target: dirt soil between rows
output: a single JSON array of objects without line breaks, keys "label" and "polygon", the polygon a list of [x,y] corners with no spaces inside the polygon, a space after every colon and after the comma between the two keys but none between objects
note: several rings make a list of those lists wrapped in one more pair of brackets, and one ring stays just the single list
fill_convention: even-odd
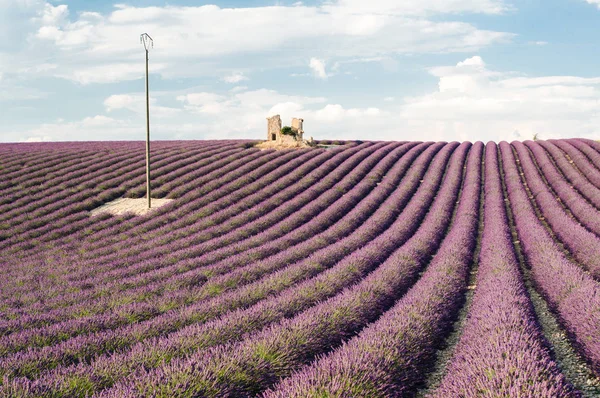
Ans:
[{"label": "dirt soil between rows", "polygon": [[148,208],[147,198],[120,198],[105,204],[91,211],[91,216],[98,215],[104,213],[109,213],[115,215],[131,212],[137,215],[141,215],[153,210],[172,201],[174,199],[151,199],[151,208]]}]

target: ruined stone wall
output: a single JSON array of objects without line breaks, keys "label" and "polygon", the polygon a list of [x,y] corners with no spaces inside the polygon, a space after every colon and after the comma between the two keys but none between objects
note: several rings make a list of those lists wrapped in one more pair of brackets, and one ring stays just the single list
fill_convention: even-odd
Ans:
[{"label": "ruined stone wall", "polygon": [[280,117],[280,115],[276,115],[269,118],[267,118],[268,124],[267,141],[274,141],[278,139],[282,136],[281,132],[282,124]]},{"label": "ruined stone wall", "polygon": [[297,139],[302,141],[303,137],[303,119],[297,118],[293,118],[292,120],[291,127],[296,133],[297,131]]},{"label": "ruined stone wall", "polygon": [[280,137],[280,141],[285,144],[293,144],[297,142],[297,140],[293,137],[294,136],[281,134]]}]

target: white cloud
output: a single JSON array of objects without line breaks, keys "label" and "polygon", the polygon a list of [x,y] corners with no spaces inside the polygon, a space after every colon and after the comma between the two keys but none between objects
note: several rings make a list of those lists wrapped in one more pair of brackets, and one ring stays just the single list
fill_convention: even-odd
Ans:
[{"label": "white cloud", "polygon": [[82,20],[86,20],[99,21],[103,19],[103,17],[100,13],[96,12],[93,12],[85,11],[80,13],[79,18]]},{"label": "white cloud", "polygon": [[[3,39],[0,43],[0,52],[7,51],[13,53],[21,51],[27,44],[28,34],[35,31],[39,25],[38,19],[43,12],[45,4],[44,0],[23,0],[19,1],[9,0],[0,0],[0,35]],[[2,57],[6,54],[0,54]]]},{"label": "white cloud", "polygon": [[288,102],[294,102],[306,105],[311,104],[321,104],[326,102],[326,98],[322,97],[311,97],[291,95],[281,94],[274,90],[264,89],[259,89],[257,90],[249,91],[242,93],[235,94],[235,99],[249,106],[254,106],[261,107],[271,106],[275,103]]},{"label": "white cloud", "polygon": [[355,108],[345,109],[341,104],[327,104],[325,107],[314,112],[315,120],[323,122],[338,122],[343,121],[344,118],[359,118],[364,117],[377,116],[381,114],[381,110],[377,108]]},{"label": "white cloud", "polygon": [[358,13],[380,13],[406,15],[418,15],[420,16],[441,13],[448,13],[450,14],[461,13],[500,14],[511,11],[515,8],[501,0],[457,0],[447,1],[425,0],[371,0],[367,1],[361,0],[338,0],[335,5],[349,12]]},{"label": "white cloud", "polygon": [[[586,78],[567,76],[515,77],[515,72],[496,72],[479,57],[470,57],[452,66],[429,68],[431,75],[438,79],[438,87],[435,91],[412,97],[383,98],[377,107],[352,107],[320,97],[290,95],[267,89],[225,93],[201,92],[174,95],[182,108],[167,108],[158,106],[156,99],[152,99],[151,117],[160,113],[178,116],[172,118],[164,117],[152,122],[151,129],[157,138],[173,139],[262,138],[266,129],[265,117],[280,113],[284,125],[288,125],[292,117],[304,118],[306,135],[319,139],[428,140],[494,140],[531,139],[535,133],[543,139],[570,136],[598,137],[600,130],[600,77]],[[8,137],[44,139],[110,139],[118,131],[118,139],[139,139],[144,117],[144,94],[121,94],[107,97],[104,104],[111,117],[98,115],[75,122],[58,122],[14,133]],[[118,119],[125,114],[118,110],[130,110],[132,119]],[[161,98],[167,98],[169,93],[155,93]]]},{"label": "white cloud", "polygon": [[289,118],[291,121],[291,117],[295,117],[295,115],[299,115],[304,110],[303,105],[295,102],[288,101],[288,102],[279,103],[270,108],[267,112],[267,115],[275,115],[277,114],[282,115],[286,115],[283,121],[284,125],[289,125],[290,123]]},{"label": "white cloud", "polygon": [[143,100],[140,96],[124,95],[112,95],[104,100],[104,104],[108,112],[119,109],[128,109],[132,110],[133,105],[136,104],[137,109],[137,103]]},{"label": "white cloud", "polygon": [[248,89],[248,87],[246,86],[236,86],[232,88],[229,91],[233,93],[244,91]]},{"label": "white cloud", "polygon": [[281,94],[273,90],[261,89],[250,91],[234,91],[224,95],[207,92],[190,93],[177,96],[177,100],[183,103],[183,108],[189,112],[201,114],[223,120],[219,123],[226,123],[231,119],[231,125],[235,126],[237,120],[243,120],[253,125],[258,121],[262,122],[262,118],[275,114],[279,114],[293,117],[295,112],[301,111],[305,105],[320,104],[326,101],[324,97],[306,97]]},{"label": "white cloud", "polygon": [[116,121],[115,119],[102,115],[97,115],[93,117],[87,117],[82,120],[82,125],[87,127],[92,126],[106,126],[115,123]]},{"label": "white cloud", "polygon": [[56,27],[54,26],[42,26],[38,31],[37,36],[38,38],[43,39],[53,40],[58,42],[63,36],[63,32]]},{"label": "white cloud", "polygon": [[65,23],[67,19],[69,13],[67,5],[63,5],[53,6],[49,3],[45,3],[43,9],[40,13],[41,15],[39,19],[42,25],[61,25]]},{"label": "white cloud", "polygon": [[[107,83],[141,78],[137,57],[140,53],[139,33],[147,30],[154,38],[155,46],[151,53],[151,71],[168,78],[216,75],[218,71],[235,69],[240,55],[255,55],[269,68],[301,66],[310,56],[319,61],[326,56],[333,59],[333,73],[337,68],[335,63],[348,58],[384,56],[389,54],[472,51],[497,42],[510,40],[511,34],[481,30],[468,23],[430,21],[424,18],[432,14],[453,14],[465,12],[496,13],[507,8],[500,0],[454,0],[450,2],[431,0],[400,2],[390,0],[369,2],[366,9],[363,1],[327,2],[317,6],[282,6],[239,8],[220,8],[214,5],[190,7],[172,6],[139,8],[120,4],[111,12],[103,14],[86,11],[73,15],[66,5],[53,5],[48,2],[31,0],[27,2],[28,14],[19,9],[8,15],[33,15],[20,25],[20,36],[29,40],[28,46],[20,46],[19,59],[13,65],[33,65],[43,56],[49,56],[59,68],[38,72],[37,76],[28,77],[51,76],[73,80],[82,84]],[[226,82],[235,83],[245,79],[240,73],[223,78]],[[289,51],[290,46],[296,49],[293,57],[280,57],[281,51]],[[317,77],[327,76],[325,70],[315,63]],[[16,30],[9,21],[0,18],[12,31]],[[288,28],[285,21],[294,21],[293,28]]]},{"label": "white cloud", "polygon": [[339,104],[329,104],[315,112],[315,117],[316,115],[317,120],[322,121],[332,122],[341,120],[345,113],[343,107]]},{"label": "white cloud", "polygon": [[312,69],[314,76],[320,79],[326,79],[328,76],[325,70],[325,62],[316,58],[311,58],[309,63],[309,67]]},{"label": "white cloud", "polygon": [[[24,86],[22,82],[17,81],[8,76],[4,76],[0,72],[0,80],[2,84],[0,86],[0,102],[7,102],[9,107],[14,108],[15,101],[32,100],[41,99],[47,97],[48,93],[37,88]],[[3,110],[8,110],[6,104],[2,104]]]},{"label": "white cloud", "polygon": [[600,129],[595,125],[600,119],[600,78],[583,78],[571,76],[522,77],[512,77],[515,73],[500,73],[489,70],[481,58],[474,57],[458,63],[455,67],[440,67],[430,69],[431,74],[439,78],[439,88],[436,92],[412,98],[406,98],[400,110],[400,118],[408,127],[409,132],[418,127],[425,131],[455,139],[460,136],[470,140],[487,139],[500,140],[515,137],[530,139],[536,133],[545,138],[568,136],[591,136],[598,133]]},{"label": "white cloud", "polygon": [[30,73],[35,74],[42,72],[45,72],[57,69],[59,65],[52,63],[42,63],[27,67],[21,68],[18,72],[22,74],[26,74]]},{"label": "white cloud", "polygon": [[[308,135],[323,138],[325,134],[339,138],[348,138],[345,129],[358,126],[365,128],[373,121],[377,121],[384,113],[379,108],[345,108],[339,104],[327,104],[326,99],[322,97],[307,97],[283,94],[273,90],[260,89],[257,90],[223,94],[207,92],[187,93],[175,97],[183,105],[177,114],[177,118],[161,119],[155,123],[151,122],[151,129],[156,137],[184,139],[247,138],[262,138],[266,127],[265,118],[274,114],[280,114],[284,125],[289,125],[292,117],[305,117]],[[115,129],[122,133],[120,139],[137,139],[143,122],[144,109],[143,104],[144,96],[135,94],[111,95],[104,102],[107,112],[111,112],[111,117],[100,115],[84,119],[75,123],[58,122],[20,133],[21,137],[30,137],[51,136],[55,140],[64,137],[63,132],[79,132],[74,139],[88,139],[85,137],[100,136],[104,128],[109,135]],[[116,115],[118,110],[125,110],[133,112],[134,118],[119,119]],[[156,100],[152,98],[151,119],[156,112]],[[165,93],[157,93],[161,98],[166,97]],[[107,136],[101,139],[111,139]]]},{"label": "white cloud", "polygon": [[[120,94],[118,95],[111,95],[104,100],[104,105],[107,112],[112,112],[118,110],[127,110],[139,114],[146,114],[146,99],[144,94]],[[157,117],[158,118],[167,118],[177,116],[181,111],[181,109],[156,105],[158,104],[156,98],[150,97],[150,114],[151,118]]]},{"label": "white cloud", "polygon": [[[279,112],[285,125],[293,117],[303,117],[308,134],[318,138],[399,139],[493,139],[530,138],[535,132],[544,138],[565,134],[589,135],[600,133],[600,77],[556,76],[526,76],[513,72],[499,72],[477,55],[470,57],[462,56],[450,65],[429,68],[430,79],[438,84],[432,91],[409,97],[400,90],[396,93],[387,90],[371,105],[361,98],[343,100],[264,89],[252,90],[239,84],[255,71],[304,71],[296,76],[314,76],[320,79],[344,73],[346,64],[377,62],[387,71],[398,70],[398,54],[448,53],[459,52],[477,54],[480,48],[511,40],[512,34],[481,29],[459,19],[467,13],[506,14],[513,10],[508,1],[494,0],[371,0],[331,0],[315,6],[304,5],[240,8],[222,8],[212,5],[196,7],[167,6],[140,8],[118,3],[111,12],[69,12],[69,7],[39,0],[0,1],[0,34],[14,39],[0,43],[0,100],[41,98],[46,94],[25,86],[29,79],[56,77],[83,84],[110,83],[143,78],[143,49],[139,42],[139,32],[148,31],[157,44],[151,53],[150,71],[166,79],[205,76],[231,84],[218,93],[208,87],[167,94],[152,91],[151,110],[154,130],[168,138],[261,138],[264,134],[266,116]],[[79,121],[59,121],[15,132],[20,139],[86,139],[87,135],[111,137],[115,130],[125,138],[136,138],[143,124],[145,108],[143,92],[105,97],[102,107]],[[547,42],[533,41],[526,44],[540,46]],[[600,4],[600,0],[586,0],[591,4]],[[177,105],[165,106],[167,99]]]},{"label": "white cloud", "polygon": [[[266,124],[265,118],[277,114],[281,116],[284,125],[289,125],[292,117],[300,117],[305,119],[305,130],[316,138],[324,134],[345,136],[347,129],[353,130],[359,125],[364,128],[381,117],[385,113],[377,108],[345,108],[339,104],[327,104],[327,100],[322,97],[308,97],[289,95],[266,89],[261,89],[240,93],[232,93],[225,95],[204,92],[187,94],[176,98],[184,103],[184,108],[191,114],[199,114],[206,129],[203,133],[205,138],[255,137],[260,138],[264,135]],[[219,108],[220,112],[211,112],[207,110]]]},{"label": "white cloud", "polygon": [[233,73],[233,74],[226,76],[222,79],[224,81],[228,83],[238,83],[245,80],[248,80],[248,77],[244,76],[244,74],[240,73]]},{"label": "white cloud", "polygon": [[[95,66],[90,65],[80,66],[76,69],[68,73],[58,70],[55,72],[56,76],[83,84],[98,83],[112,83],[127,80],[131,80],[144,77],[145,71],[143,61],[141,62],[119,63],[104,64]],[[152,63],[148,65],[150,73],[159,72],[167,66],[163,64]]]},{"label": "white cloud", "polygon": [[212,93],[204,92],[198,93],[192,93],[177,97],[177,100],[186,102],[191,105],[202,105],[213,102],[218,102],[224,99],[223,96]]},{"label": "white cloud", "polygon": [[[116,24],[129,24],[134,23],[159,21],[164,11],[163,7],[148,7],[140,8],[130,7],[126,5],[115,5],[116,10],[109,16],[109,22]],[[206,7],[212,7],[211,5]]]},{"label": "white cloud", "polygon": [[177,100],[183,102],[186,109],[189,110],[201,113],[218,114],[226,111],[228,103],[223,96],[212,93],[204,92],[192,93],[180,96],[177,97]]},{"label": "white cloud", "polygon": [[485,67],[485,64],[480,56],[474,56],[472,57],[467,59],[463,61],[457,63],[457,67],[461,67],[470,66],[475,67],[481,69]]},{"label": "white cloud", "polygon": [[37,142],[60,141],[75,141],[106,140],[143,139],[145,131],[140,123],[136,124],[126,121],[117,120],[98,115],[93,117],[87,117],[79,121],[67,122],[58,120],[53,123],[46,123],[29,129],[24,131],[14,131],[6,133],[7,141],[18,142]]},{"label": "white cloud", "polygon": [[42,142],[52,142],[53,140],[51,136],[33,136],[26,138],[23,142],[29,143]]},{"label": "white cloud", "polygon": [[53,6],[49,3],[45,3],[43,9],[38,12],[40,17],[32,19],[40,25],[36,35],[37,38],[53,42],[59,47],[68,48],[85,45],[90,41],[95,29],[95,24],[101,22],[102,18],[100,14],[96,13],[82,13],[77,21],[72,23],[68,19],[69,14],[68,5],[63,5]]},{"label": "white cloud", "polygon": [[500,84],[507,88],[523,88],[528,87],[551,86],[568,85],[572,86],[591,85],[596,85],[600,84],[600,77],[592,78],[586,78],[571,76],[546,76],[544,77],[520,77],[503,79]]},{"label": "white cloud", "polygon": [[600,0],[586,0],[588,4],[597,5],[599,9],[600,7]]}]

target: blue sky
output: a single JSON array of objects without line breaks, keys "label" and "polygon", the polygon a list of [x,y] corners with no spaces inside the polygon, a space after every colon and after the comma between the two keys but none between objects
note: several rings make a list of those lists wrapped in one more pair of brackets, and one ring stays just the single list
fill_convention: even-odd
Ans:
[{"label": "blue sky", "polygon": [[144,89],[144,52],[139,40],[140,33],[148,31],[156,42],[150,53],[151,134],[154,139],[262,138],[266,133],[266,117],[279,113],[286,125],[292,117],[303,117],[306,134],[318,139],[439,140],[506,140],[540,138],[600,137],[600,0],[440,0],[216,1],[132,1],[121,3],[93,0],[82,1],[0,0],[0,96],[1,108],[0,141],[141,140],[145,138]]}]

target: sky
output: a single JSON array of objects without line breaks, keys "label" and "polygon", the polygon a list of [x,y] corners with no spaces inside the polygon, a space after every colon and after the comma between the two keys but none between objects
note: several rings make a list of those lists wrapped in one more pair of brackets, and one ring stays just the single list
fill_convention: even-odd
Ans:
[{"label": "sky", "polygon": [[290,125],[292,117],[304,118],[305,137],[317,139],[472,141],[503,141],[573,137],[600,138],[600,0],[321,0],[131,1],[122,3],[100,0],[0,0],[0,142],[119,140],[145,140],[145,51],[139,36],[146,31],[155,41],[149,51],[150,125],[152,140],[217,139],[265,139],[268,117],[280,113],[284,125]]}]

